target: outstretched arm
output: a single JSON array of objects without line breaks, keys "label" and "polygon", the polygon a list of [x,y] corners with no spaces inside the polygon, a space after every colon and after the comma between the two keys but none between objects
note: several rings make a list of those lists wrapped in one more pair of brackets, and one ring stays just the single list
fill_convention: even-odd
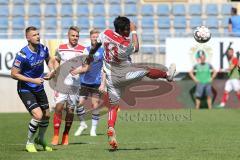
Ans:
[{"label": "outstretched arm", "polygon": [[94,46],[92,46],[89,52],[89,54],[86,59],[85,62],[86,64],[90,64],[93,60],[93,56],[100,47],[101,47],[102,43],[98,43]]},{"label": "outstretched arm", "polygon": [[131,36],[132,40],[132,44],[134,48],[134,53],[139,51],[139,45],[138,38],[136,30],[136,27],[134,23],[132,21],[130,24],[130,30],[131,34],[132,38]]}]

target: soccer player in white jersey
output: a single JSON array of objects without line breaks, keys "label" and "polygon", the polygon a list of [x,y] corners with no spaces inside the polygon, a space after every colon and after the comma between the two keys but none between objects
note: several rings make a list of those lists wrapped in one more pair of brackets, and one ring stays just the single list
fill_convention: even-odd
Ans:
[{"label": "soccer player in white jersey", "polygon": [[[80,80],[81,84],[81,88],[79,94],[80,95],[79,99],[79,103],[76,110],[80,121],[80,125],[78,129],[75,133],[74,135],[77,136],[81,135],[81,134],[87,127],[86,123],[85,122],[85,115],[86,113],[85,108],[86,100],[91,97],[91,101],[92,105],[93,106],[86,108],[93,112],[92,113],[92,126],[90,132],[90,136],[97,136],[96,131],[98,123],[100,117],[99,113],[100,99],[101,92],[104,91],[105,87],[105,75],[102,71],[103,61],[103,53],[104,51],[102,47],[97,50],[97,51],[94,56],[94,60],[93,63],[91,63],[89,71],[81,75]],[[85,48],[84,52],[87,56],[88,55],[91,47],[96,45],[98,36],[100,32],[98,30],[94,29],[90,31],[90,37],[91,45]]]},{"label": "soccer player in white jersey", "polygon": [[96,46],[91,48],[89,55],[86,60],[86,63],[89,64],[93,61],[93,55],[102,44],[104,48],[104,58],[103,69],[106,75],[106,82],[107,90],[109,97],[110,105],[108,113],[108,129],[107,133],[109,140],[109,144],[113,150],[117,149],[118,145],[116,138],[116,133],[114,128],[117,117],[117,111],[119,107],[119,102],[122,91],[128,84],[141,80],[145,76],[146,76],[152,79],[164,78],[168,80],[168,81],[172,81],[176,70],[175,64],[171,64],[167,72],[163,71],[159,69],[147,67],[143,68],[139,68],[135,67],[131,64],[129,56],[133,53],[138,52],[139,48],[138,37],[137,38],[136,26],[126,17],[118,16],[114,21],[115,32],[109,29],[104,30],[99,36]]},{"label": "soccer player in white jersey", "polygon": [[[52,139],[52,145],[58,145],[59,137],[59,132],[61,124],[62,112],[64,108],[64,104],[66,104],[66,109],[67,113],[65,119],[65,128],[63,133],[61,145],[69,145],[68,134],[70,129],[73,121],[73,115],[74,109],[76,105],[77,97],[78,90],[80,86],[79,81],[79,76],[74,76],[69,73],[72,67],[76,68],[80,64],[83,53],[85,47],[79,44],[78,45],[79,35],[79,28],[75,26],[71,26],[68,31],[68,43],[59,45],[55,57],[55,68],[58,68],[59,73],[57,79],[57,86],[55,89],[55,96],[54,98],[56,103],[54,116],[53,121],[54,131],[54,135]],[[88,71],[88,65],[80,67],[80,72],[82,73]],[[63,81],[65,85],[61,85]]]}]

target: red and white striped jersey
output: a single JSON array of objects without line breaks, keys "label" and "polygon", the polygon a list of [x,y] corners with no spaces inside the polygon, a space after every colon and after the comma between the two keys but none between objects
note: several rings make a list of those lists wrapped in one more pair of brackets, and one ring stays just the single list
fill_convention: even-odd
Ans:
[{"label": "red and white striped jersey", "polygon": [[58,78],[59,81],[64,81],[65,86],[66,85],[73,86],[71,85],[78,86],[80,85],[79,75],[75,76],[70,75],[70,71],[72,68],[76,68],[83,64],[82,54],[83,56],[85,47],[79,44],[75,47],[73,48],[68,45],[70,44],[60,44],[58,48],[55,55],[56,59],[60,61],[60,72]]}]

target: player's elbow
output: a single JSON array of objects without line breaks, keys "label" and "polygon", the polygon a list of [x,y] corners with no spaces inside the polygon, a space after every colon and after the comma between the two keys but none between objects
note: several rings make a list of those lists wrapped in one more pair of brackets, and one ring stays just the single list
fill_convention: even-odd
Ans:
[{"label": "player's elbow", "polygon": [[10,77],[14,79],[17,80],[17,78],[16,74],[13,70],[12,68],[11,72],[10,76],[12,76]]}]

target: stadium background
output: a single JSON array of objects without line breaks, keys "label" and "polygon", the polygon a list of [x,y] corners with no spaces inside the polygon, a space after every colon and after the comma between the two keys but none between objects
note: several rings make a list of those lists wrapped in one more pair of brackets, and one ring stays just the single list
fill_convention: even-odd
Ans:
[{"label": "stadium background", "polygon": [[[0,90],[2,95],[0,107],[0,112],[25,112],[25,109],[18,97],[16,91],[16,81],[9,78],[9,67],[6,68],[6,64],[11,64],[11,61],[18,50],[22,47],[18,44],[24,44],[24,27],[31,25],[39,27],[42,40],[42,42],[49,46],[52,55],[58,43],[66,40],[66,34],[67,28],[71,25],[75,25],[79,26],[81,30],[80,35],[80,43],[87,44],[89,43],[88,37],[90,29],[94,27],[100,30],[107,28],[113,28],[112,22],[117,15],[124,15],[128,17],[137,24],[141,47],[139,55],[133,55],[133,62],[140,62],[168,64],[171,61],[167,60],[167,48],[174,48],[170,43],[167,47],[166,39],[183,38],[192,38],[192,30],[196,27],[202,24],[209,27],[214,38],[228,38],[227,42],[232,40],[227,31],[228,19],[230,16],[230,10],[233,5],[240,10],[240,4],[236,2],[232,2],[225,0],[173,0],[169,1],[165,0],[91,0],[88,1],[84,0],[0,0],[0,39],[1,75],[0,79],[1,85]],[[187,101],[180,105],[176,102],[175,104],[161,103],[161,101],[157,101],[156,104],[162,104],[160,108],[180,108],[186,106],[190,108],[194,107],[189,95],[189,90],[184,87],[190,83],[192,85],[191,81],[179,81],[175,84],[178,88],[178,93],[174,96],[178,95],[182,99],[184,94]],[[47,91],[49,98],[50,104],[53,105],[52,91],[46,82]],[[235,108],[240,105],[232,98],[229,105]],[[220,93],[221,93],[224,80],[216,85]],[[179,80],[183,79],[185,74],[180,73],[177,78]],[[175,48],[178,52],[173,54],[182,54],[180,49]],[[19,48],[14,50],[13,47],[19,46]],[[183,55],[182,60],[187,59]],[[12,52],[12,56],[7,55]],[[219,102],[219,96],[216,101]]]}]

